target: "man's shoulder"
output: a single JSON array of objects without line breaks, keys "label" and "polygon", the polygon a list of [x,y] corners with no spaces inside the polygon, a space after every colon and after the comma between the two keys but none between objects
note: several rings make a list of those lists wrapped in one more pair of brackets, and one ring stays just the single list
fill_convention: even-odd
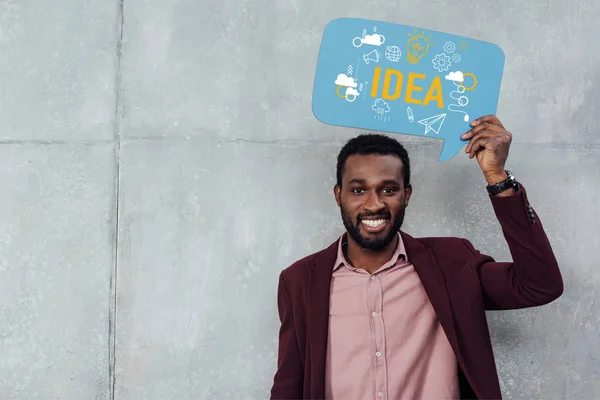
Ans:
[{"label": "man's shoulder", "polygon": [[460,237],[454,236],[431,236],[427,237],[421,237],[415,238],[423,244],[429,247],[438,247],[451,246],[461,244],[464,239]]},{"label": "man's shoulder", "polygon": [[462,260],[465,254],[472,253],[473,246],[469,240],[463,237],[455,236],[424,236],[420,237],[410,238],[411,242],[416,242],[419,246],[423,246],[428,249],[437,257],[441,257],[453,259],[455,256]]},{"label": "man's shoulder", "polygon": [[[436,237],[420,237],[416,239],[421,245],[428,249],[430,253],[445,277],[451,277],[466,265],[475,265],[478,259],[479,252],[473,245],[469,239],[458,236],[438,236]],[[494,261],[490,257],[489,261]]]},{"label": "man's shoulder", "polygon": [[404,240],[415,241],[422,245],[431,248],[436,248],[461,244],[464,238],[455,236],[418,236],[413,237],[403,232]]}]

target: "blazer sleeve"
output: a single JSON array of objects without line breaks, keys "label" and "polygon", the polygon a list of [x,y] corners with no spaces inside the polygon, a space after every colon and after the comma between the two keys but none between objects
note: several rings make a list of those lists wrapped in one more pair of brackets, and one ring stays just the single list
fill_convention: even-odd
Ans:
[{"label": "blazer sleeve", "polygon": [[563,294],[563,279],[557,261],[538,215],[530,205],[525,188],[522,186],[515,195],[502,197],[492,196],[491,199],[493,207],[512,256],[514,262],[497,262],[491,257],[480,252],[467,240],[463,238],[463,243],[470,253],[474,255],[476,268],[482,288],[485,308],[489,310],[504,310],[525,308],[544,305],[553,301]]},{"label": "blazer sleeve", "polygon": [[304,396],[302,395],[303,379],[303,368],[299,352],[295,331],[294,318],[291,301],[282,272],[279,277],[278,292],[278,311],[281,324],[279,332],[278,362],[273,384],[271,390],[271,400],[280,399],[300,399]]}]

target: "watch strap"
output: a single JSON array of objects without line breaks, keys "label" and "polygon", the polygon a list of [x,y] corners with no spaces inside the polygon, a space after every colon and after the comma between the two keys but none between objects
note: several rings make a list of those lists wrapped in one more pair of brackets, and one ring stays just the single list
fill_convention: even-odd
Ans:
[{"label": "watch strap", "polygon": [[519,189],[520,185],[516,180],[513,174],[509,170],[505,170],[508,176],[506,179],[501,182],[495,184],[487,185],[486,188],[489,194],[493,196],[506,190],[510,188],[514,188],[517,190]]}]

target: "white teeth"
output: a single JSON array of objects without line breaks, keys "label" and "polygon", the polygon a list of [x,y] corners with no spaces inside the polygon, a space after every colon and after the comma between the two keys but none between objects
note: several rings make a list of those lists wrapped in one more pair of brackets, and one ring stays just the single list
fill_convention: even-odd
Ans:
[{"label": "white teeth", "polygon": [[384,219],[381,219],[377,220],[362,220],[362,223],[371,227],[377,227],[381,225],[385,220]]}]

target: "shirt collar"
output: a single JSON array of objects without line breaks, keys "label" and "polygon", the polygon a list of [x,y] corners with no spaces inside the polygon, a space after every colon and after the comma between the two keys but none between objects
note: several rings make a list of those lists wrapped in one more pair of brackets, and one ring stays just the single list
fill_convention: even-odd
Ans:
[{"label": "shirt collar", "polygon": [[[338,239],[338,246],[337,257],[333,269],[335,271],[340,267],[344,265],[351,269],[355,269],[352,265],[348,263],[344,255],[344,250],[347,246],[347,231]],[[401,236],[398,231],[398,244],[394,253],[389,261],[384,266],[396,264],[401,256],[406,260],[407,258],[406,250]]]}]

